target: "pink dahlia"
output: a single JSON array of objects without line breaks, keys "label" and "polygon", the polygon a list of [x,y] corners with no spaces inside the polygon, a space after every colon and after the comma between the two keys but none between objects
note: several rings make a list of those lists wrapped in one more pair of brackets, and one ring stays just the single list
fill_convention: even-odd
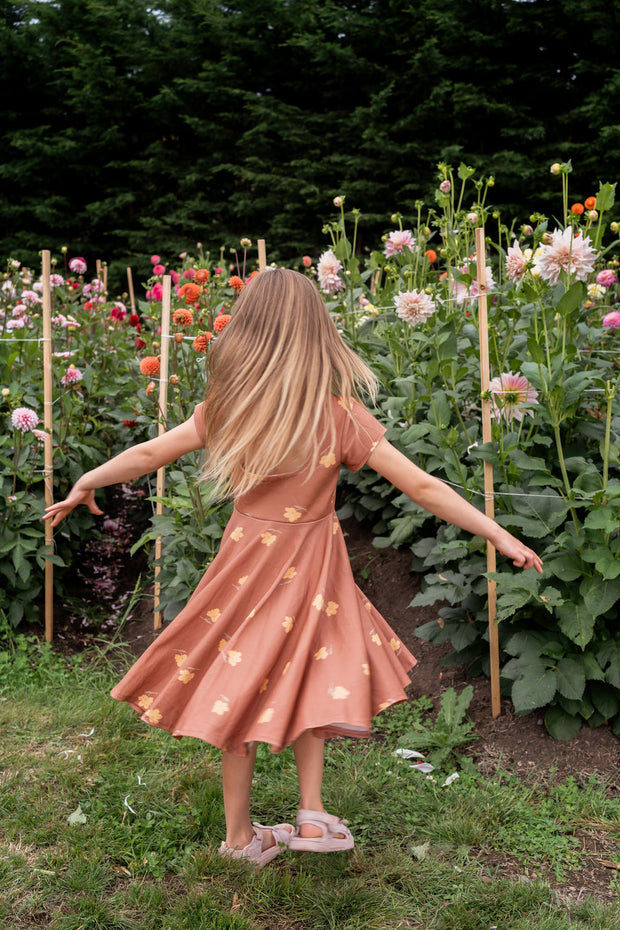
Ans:
[{"label": "pink dahlia", "polygon": [[604,269],[597,274],[596,283],[603,287],[608,288],[617,283],[617,274],[611,269]]},{"label": "pink dahlia", "polygon": [[53,288],[63,286],[65,282],[63,276],[59,274],[50,274],[50,286]]},{"label": "pink dahlia", "polygon": [[66,386],[72,385],[77,383],[82,380],[83,376],[82,372],[78,369],[74,367],[70,367],[66,369],[65,374],[61,379],[61,383]]},{"label": "pink dahlia", "polygon": [[597,254],[591,246],[589,237],[584,238],[581,232],[574,234],[571,226],[562,231],[556,230],[550,234],[550,243],[542,246],[537,252],[534,262],[535,268],[541,277],[553,285],[558,284],[560,272],[564,271],[574,276],[575,280],[585,281],[589,273],[593,270]]},{"label": "pink dahlia", "polygon": [[504,417],[507,422],[513,419],[522,420],[524,412],[533,416],[533,411],[525,406],[537,403],[538,393],[525,377],[518,372],[514,374],[510,371],[492,379],[489,386],[492,395],[491,402],[492,406],[491,415],[497,418]]},{"label": "pink dahlia", "polygon": [[39,443],[44,444],[47,438],[48,433],[43,430],[37,429],[31,429],[34,436]]},{"label": "pink dahlia", "polygon": [[70,260],[68,264],[71,271],[76,274],[80,275],[85,273],[87,269],[87,263],[83,257],[75,257]]},{"label": "pink dahlia", "polygon": [[[477,277],[472,280],[471,284],[468,287],[463,281],[452,279],[453,292],[453,296],[457,304],[461,305],[468,299],[476,299],[479,295],[479,286]],[[495,283],[491,268],[486,265],[486,277],[487,293],[494,289]],[[465,274],[470,271],[467,265],[460,267],[459,271]]]},{"label": "pink dahlia", "polygon": [[320,257],[317,266],[317,272],[319,284],[322,290],[329,295],[345,288],[345,284],[337,273],[342,270],[342,265],[332,250],[326,250]]},{"label": "pink dahlia", "polygon": [[616,329],[620,327],[620,311],[612,311],[603,318],[602,325],[605,327],[615,331]]},{"label": "pink dahlia", "polygon": [[398,293],[394,299],[397,317],[413,325],[416,325],[424,322],[432,316],[436,309],[435,304],[431,297],[423,291],[412,290]]},{"label": "pink dahlia", "polygon": [[384,254],[389,258],[396,254],[401,253],[406,248],[412,252],[415,250],[416,242],[410,230],[396,230],[389,234],[385,243]]},{"label": "pink dahlia", "polygon": [[508,278],[513,281],[519,281],[523,276],[526,270],[532,254],[531,249],[526,249],[525,254],[521,249],[517,240],[515,239],[512,246],[508,248],[505,266]]},{"label": "pink dahlia", "polygon": [[154,275],[163,275],[165,272],[165,267],[163,264],[157,263],[159,264],[155,264],[152,270]]},{"label": "pink dahlia", "polygon": [[24,407],[19,407],[14,410],[11,415],[12,428],[25,432],[33,430],[39,423],[40,419],[36,412],[30,408]]}]

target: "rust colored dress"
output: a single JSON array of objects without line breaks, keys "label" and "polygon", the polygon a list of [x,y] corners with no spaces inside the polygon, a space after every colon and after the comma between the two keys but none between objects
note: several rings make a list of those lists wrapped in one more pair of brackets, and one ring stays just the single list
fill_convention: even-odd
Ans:
[{"label": "rust colored dress", "polygon": [[[309,728],[321,735],[369,736],[371,718],[388,706],[406,699],[404,690],[416,661],[354,582],[342,531],[333,509],[340,463],[355,471],[362,467],[386,430],[364,407],[354,402],[351,415],[337,397],[333,399],[337,436],[336,450],[323,453],[314,472],[308,466],[268,478],[246,495],[237,497],[217,555],[185,607],[112,690],[112,697],[128,702],[147,723],[169,730],[174,736],[192,736],[239,755],[246,755],[249,742],[262,741],[278,752]],[[194,412],[198,432],[204,434],[201,404]]]}]

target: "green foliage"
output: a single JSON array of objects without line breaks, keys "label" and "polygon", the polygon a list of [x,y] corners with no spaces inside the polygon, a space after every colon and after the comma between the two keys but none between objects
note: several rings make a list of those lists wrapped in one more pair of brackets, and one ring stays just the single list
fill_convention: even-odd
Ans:
[{"label": "green foliage", "polygon": [[453,688],[447,689],[441,696],[440,708],[434,721],[424,726],[418,724],[401,738],[402,745],[408,749],[421,750],[430,750],[429,760],[435,768],[443,768],[447,765],[457,763],[471,768],[471,761],[456,751],[477,738],[473,731],[474,725],[470,720],[466,719],[467,711],[473,697],[473,687],[469,685],[458,695]]}]

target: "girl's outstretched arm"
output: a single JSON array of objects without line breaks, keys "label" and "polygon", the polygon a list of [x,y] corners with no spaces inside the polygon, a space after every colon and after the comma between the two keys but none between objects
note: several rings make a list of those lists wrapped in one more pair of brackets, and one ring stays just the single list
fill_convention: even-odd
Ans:
[{"label": "girl's outstretched arm", "polygon": [[155,470],[189,452],[202,449],[203,445],[197,432],[193,416],[189,420],[156,438],[136,445],[124,451],[100,466],[82,475],[73,487],[66,499],[47,507],[44,520],[52,519],[52,526],[57,525],[77,504],[85,504],[95,514],[103,513],[95,503],[94,490],[108,485],[125,482]]},{"label": "girl's outstretched arm", "polygon": [[498,551],[512,560],[515,566],[525,568],[534,567],[538,572],[542,572],[542,561],[535,552],[470,504],[448,485],[420,469],[383,438],[369,457],[367,464],[425,509],[439,517],[476,535],[480,535],[490,541]]}]

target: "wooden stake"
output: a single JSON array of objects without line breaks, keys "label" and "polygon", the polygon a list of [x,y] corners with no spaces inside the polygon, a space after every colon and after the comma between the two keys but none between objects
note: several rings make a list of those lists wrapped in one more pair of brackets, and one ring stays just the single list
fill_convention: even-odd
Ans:
[{"label": "wooden stake", "polygon": [[[53,502],[53,396],[52,354],[51,339],[51,290],[50,281],[51,255],[49,250],[43,250],[42,255],[42,264],[43,354],[44,409],[44,428],[46,435],[44,446],[44,481],[46,506],[51,506]],[[45,564],[45,640],[50,643],[53,638],[53,563],[46,557]],[[47,553],[52,553],[54,542],[51,520],[46,520],[45,525],[45,540]]]},{"label": "wooden stake", "polygon": [[266,248],[264,239],[259,239],[258,242],[259,268],[260,273],[265,270],[267,266],[266,259]]},{"label": "wooden stake", "polygon": [[[484,443],[492,441],[491,416],[491,402],[488,396],[490,381],[488,338],[486,252],[484,227],[477,227],[476,233],[477,280],[479,293],[478,300],[480,355],[482,404],[482,434]],[[499,673],[499,655],[498,632],[496,617],[496,581],[488,580],[488,603],[492,714],[496,718],[501,712]],[[494,520],[493,468],[490,462],[484,461],[485,514]],[[487,540],[487,572],[496,572],[496,551],[494,546]]]},{"label": "wooden stake", "polygon": [[[171,276],[166,274],[163,279],[160,369],[159,408],[158,435],[162,435],[166,431],[167,417],[168,390],[169,350],[171,295]],[[162,553],[162,536],[156,539],[155,554],[156,563],[154,575],[155,579],[154,596],[154,630],[162,628],[162,615],[159,609],[160,591],[160,583],[157,579],[160,572],[160,561]],[[163,497],[165,490],[165,466],[161,466],[157,472],[156,497]],[[163,505],[159,500],[156,505],[156,515],[160,517],[163,513]]]},{"label": "wooden stake", "polygon": [[131,310],[132,314],[136,312],[135,298],[133,282],[132,273],[131,267],[127,267],[128,290],[129,294]]}]

